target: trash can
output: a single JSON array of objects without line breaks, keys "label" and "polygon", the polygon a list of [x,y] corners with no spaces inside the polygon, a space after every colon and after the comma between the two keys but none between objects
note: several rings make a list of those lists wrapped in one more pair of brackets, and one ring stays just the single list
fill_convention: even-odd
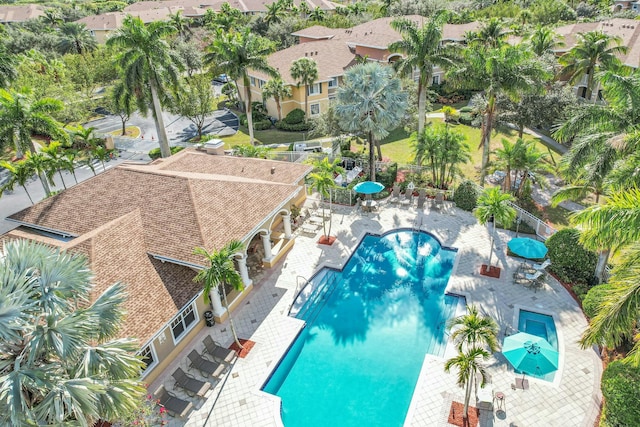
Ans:
[{"label": "trash can", "polygon": [[215,323],[214,316],[212,311],[207,311],[204,313],[205,323],[206,321],[206,326],[211,327],[215,325]]}]

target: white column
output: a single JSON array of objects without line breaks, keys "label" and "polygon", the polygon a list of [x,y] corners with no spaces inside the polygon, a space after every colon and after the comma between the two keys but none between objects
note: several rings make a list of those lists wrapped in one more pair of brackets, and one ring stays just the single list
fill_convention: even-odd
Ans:
[{"label": "white column", "polygon": [[265,234],[261,234],[261,236],[265,253],[264,255],[264,259],[267,260],[271,260],[273,256],[272,253],[271,248],[270,233],[263,233]]},{"label": "white column", "polygon": [[218,317],[222,316],[225,312],[225,310],[221,302],[220,296],[218,291],[218,287],[216,287],[211,289],[210,296],[211,304],[213,308],[213,310],[214,316]]},{"label": "white column", "polygon": [[236,258],[238,265],[239,272],[243,282],[245,289],[250,286],[252,285],[252,281],[249,277],[248,272],[246,260],[246,257],[242,257]]},{"label": "white column", "polygon": [[291,215],[289,214],[283,214],[282,217],[285,236],[284,235],[285,239],[290,239],[292,235],[291,222]]}]

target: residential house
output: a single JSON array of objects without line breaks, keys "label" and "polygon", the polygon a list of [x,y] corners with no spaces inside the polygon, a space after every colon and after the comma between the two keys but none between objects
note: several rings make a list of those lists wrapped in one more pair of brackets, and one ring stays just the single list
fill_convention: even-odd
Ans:
[{"label": "residential house", "polygon": [[637,13],[640,11],[640,1],[624,0],[615,0],[612,9],[614,12],[618,12],[626,10],[631,10]]},{"label": "residential house", "polygon": [[[598,22],[579,23],[571,24],[560,27],[555,30],[557,34],[563,37],[564,45],[554,50],[558,56],[563,55],[576,45],[579,34],[594,31],[599,31],[609,35],[619,37],[624,45],[628,48],[626,54],[619,55],[620,60],[626,65],[635,68],[640,67],[640,22],[632,19],[616,18]],[[584,76],[582,80],[575,85],[577,96],[585,97],[586,93],[587,76]],[[594,89],[593,94],[593,99],[598,100],[602,97],[600,87]]]},{"label": "residential house", "polygon": [[41,5],[33,4],[26,4],[22,5],[0,5],[0,24],[17,23],[23,22],[43,16],[44,16],[44,9]]},{"label": "residential house", "polygon": [[[355,64],[359,58],[386,63],[391,63],[402,57],[400,54],[388,52],[388,45],[395,41],[401,40],[401,35],[390,27],[391,21],[396,18],[387,17],[378,19],[347,29],[334,29],[317,25],[292,33],[298,40],[298,44],[270,55],[268,59],[269,64],[279,71],[285,83],[292,87],[292,98],[281,100],[282,114],[283,118],[295,108],[305,109],[305,87],[298,87],[298,83],[291,76],[289,71],[292,63],[299,58],[308,57],[316,61],[318,68],[318,80],[308,89],[308,105],[307,117],[316,117],[328,108],[330,100],[334,98],[346,69]],[[250,82],[253,99],[264,101],[270,115],[277,118],[277,109],[274,99],[263,100],[261,88],[270,78],[262,72],[250,71]],[[443,28],[443,42],[462,42],[466,33],[477,28],[478,24],[474,22],[467,24],[446,24]],[[440,83],[445,71],[436,68],[434,70],[433,83]],[[425,17],[416,15],[406,17],[421,25]],[[242,94],[244,89],[241,80],[238,84]]]},{"label": "residential house", "polygon": [[[196,246],[214,250],[235,239],[245,243],[245,249],[235,256],[235,263],[245,285],[244,292],[229,294],[230,307],[235,308],[252,288],[252,276],[262,268],[270,268],[293,244],[289,211],[291,205],[302,203],[305,196],[303,180],[312,167],[302,164],[218,155],[192,149],[187,149],[167,159],[160,159],[148,165],[123,164],[8,217],[21,226],[3,235],[0,239],[29,239],[43,242],[53,247],[85,255],[93,272],[96,295],[118,280],[126,285],[128,296],[125,306],[127,314],[120,336],[137,338],[147,366],[143,376],[150,383],[204,326],[204,311],[212,310],[217,321],[225,320],[227,314],[216,291],[211,293],[212,307],[204,304],[201,286],[192,280],[206,262],[192,251]],[[222,144],[208,147],[219,155]]]}]

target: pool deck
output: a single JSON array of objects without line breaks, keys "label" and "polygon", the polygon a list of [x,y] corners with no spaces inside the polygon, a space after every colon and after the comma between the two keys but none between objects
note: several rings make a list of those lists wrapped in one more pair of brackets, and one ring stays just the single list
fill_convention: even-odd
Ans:
[{"label": "pool deck", "polygon": [[[558,333],[560,356],[560,368],[553,383],[529,378],[529,390],[512,390],[517,375],[501,353],[496,353],[486,364],[491,380],[486,389],[505,394],[505,411],[481,410],[480,426],[593,426],[598,413],[601,400],[600,385],[602,363],[593,349],[582,350],[576,342],[587,326],[587,322],[577,304],[561,285],[549,276],[543,288],[535,291],[513,283],[512,276],[521,260],[506,256],[506,243],[515,233],[499,231],[492,263],[503,269],[499,280],[479,275],[480,265],[489,259],[489,227],[479,225],[471,213],[460,210],[445,202],[445,206],[439,210],[428,208],[422,214],[415,209],[383,204],[379,213],[364,213],[343,207],[334,208],[331,234],[338,238],[331,247],[316,244],[321,232],[315,235],[299,234],[292,250],[273,268],[264,277],[233,316],[240,337],[250,339],[257,343],[246,358],[237,360],[226,378],[215,386],[205,399],[191,399],[195,407],[186,420],[169,419],[169,426],[279,426],[279,399],[258,391],[303,325],[302,321],[288,317],[287,313],[294,297],[297,279],[302,282],[323,266],[342,267],[360,240],[367,232],[380,234],[398,228],[420,227],[436,236],[443,245],[458,248],[458,257],[446,291],[466,296],[467,303],[479,306],[482,312],[494,318],[500,326],[499,342],[517,327],[517,312],[521,308],[553,315]],[[450,346],[444,358],[426,356],[404,426],[448,426],[447,418],[451,400],[463,402],[463,390],[456,385],[456,372],[444,373],[444,361],[454,353]],[[217,341],[230,345],[232,340],[229,328],[227,322],[210,328],[204,328],[185,350],[185,354],[193,348],[202,349],[202,337],[209,333]],[[163,383],[170,386],[170,374],[184,357],[179,357],[149,389]],[[310,198],[306,204],[311,207],[316,201]]]}]

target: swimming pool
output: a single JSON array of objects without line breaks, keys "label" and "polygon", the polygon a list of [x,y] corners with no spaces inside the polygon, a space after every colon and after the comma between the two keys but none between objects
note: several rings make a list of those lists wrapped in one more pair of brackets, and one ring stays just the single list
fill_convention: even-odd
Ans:
[{"label": "swimming pool", "polygon": [[425,354],[443,355],[446,345],[445,324],[465,302],[459,297],[443,293],[455,261],[456,249],[443,248],[430,234],[408,230],[397,230],[381,236],[366,235],[342,271],[323,269],[311,280],[305,303],[296,306],[295,316],[306,321],[306,325],[263,387],[263,391],[280,396],[282,403],[281,415],[285,426],[360,426],[364,425],[401,426],[404,421]]},{"label": "swimming pool", "polygon": [[[548,341],[555,350],[558,350],[558,338],[555,323],[552,316],[526,310],[521,309],[519,312],[518,325],[518,331],[525,332],[543,338]],[[547,381],[552,382],[555,380],[556,371],[541,376],[527,373],[527,375]]]}]

